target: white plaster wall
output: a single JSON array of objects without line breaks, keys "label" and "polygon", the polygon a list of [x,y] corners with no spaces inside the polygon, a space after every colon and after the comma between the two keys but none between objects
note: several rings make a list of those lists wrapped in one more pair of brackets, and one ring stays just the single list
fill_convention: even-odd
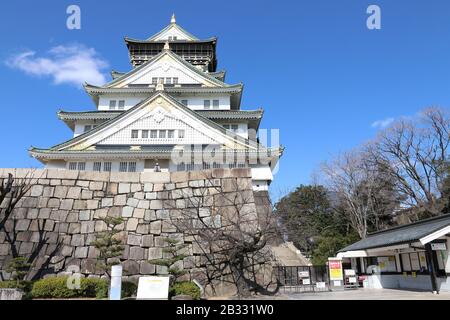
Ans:
[{"label": "white plaster wall", "polygon": [[177,36],[177,40],[190,40],[185,34],[181,32],[175,27],[171,27],[170,29],[160,35],[156,38],[154,40],[158,41],[163,40],[167,40],[169,36]]},{"label": "white plaster wall", "polygon": [[98,110],[102,111],[106,111],[110,109],[109,108],[110,100],[116,100],[116,109],[114,110],[118,110],[118,101],[121,100],[125,100],[125,110],[127,110],[131,108],[143,100],[149,97],[149,95],[138,95],[130,96],[105,94],[100,96],[99,101]]},{"label": "white plaster wall", "polygon": [[272,181],[273,179],[272,171],[271,170],[269,166],[268,165],[266,166],[252,166],[251,169],[252,175],[252,179],[256,181]]},{"label": "white plaster wall", "polygon": [[[206,95],[202,96],[198,95],[195,96],[191,95],[176,95],[176,99],[181,102],[181,100],[188,100],[188,107],[193,110],[205,110],[204,105],[204,100],[210,100],[210,110],[231,110],[230,101],[230,95]],[[213,100],[219,100],[219,109],[213,109]]]}]

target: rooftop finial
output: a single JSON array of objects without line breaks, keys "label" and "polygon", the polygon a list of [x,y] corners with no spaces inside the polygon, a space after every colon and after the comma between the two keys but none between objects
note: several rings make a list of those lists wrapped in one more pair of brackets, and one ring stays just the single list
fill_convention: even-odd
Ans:
[{"label": "rooftop finial", "polygon": [[176,23],[176,18],[174,13],[173,12],[171,19],[171,23],[174,24]]},{"label": "rooftop finial", "polygon": [[166,50],[170,50],[170,48],[169,41],[167,40],[164,45],[164,48],[162,49]]}]

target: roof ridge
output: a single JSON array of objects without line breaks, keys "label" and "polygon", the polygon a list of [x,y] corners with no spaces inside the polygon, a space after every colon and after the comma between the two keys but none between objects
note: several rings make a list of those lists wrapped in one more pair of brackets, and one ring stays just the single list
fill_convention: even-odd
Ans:
[{"label": "roof ridge", "polygon": [[205,72],[202,71],[195,67],[190,63],[185,60],[171,50],[162,50],[162,51],[144,63],[131,70],[111,81],[100,87],[101,88],[110,88],[110,86],[116,83],[137,72],[166,54],[170,55],[176,60],[184,65],[192,71],[204,77],[212,82],[225,87],[229,87],[230,85],[222,81],[221,81]]},{"label": "roof ridge", "polygon": [[450,213],[446,213],[438,216],[419,220],[414,222],[402,225],[397,226],[383,230],[376,231],[368,234],[368,238],[369,237],[373,235],[376,235],[388,232],[393,231],[407,227],[418,225],[432,221],[435,221],[443,219],[448,218],[450,217]]}]

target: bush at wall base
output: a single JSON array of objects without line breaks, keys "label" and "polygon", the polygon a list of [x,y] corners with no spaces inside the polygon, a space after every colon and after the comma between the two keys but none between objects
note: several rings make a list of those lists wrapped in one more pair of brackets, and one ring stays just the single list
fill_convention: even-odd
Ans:
[{"label": "bush at wall base", "polygon": [[[81,278],[80,289],[69,289],[67,286],[67,277],[53,277],[39,280],[34,283],[31,293],[33,298],[50,298],[57,299],[80,298],[91,298],[104,299],[108,298],[109,283],[106,279],[92,278]],[[122,282],[122,298],[130,297],[136,294],[137,289],[137,285],[131,282]]]},{"label": "bush at wall base", "polygon": [[186,295],[191,297],[195,300],[196,300],[200,299],[201,295],[201,293],[199,287],[193,282],[188,281],[184,281],[182,282],[178,282],[173,285],[170,289],[170,297]]}]

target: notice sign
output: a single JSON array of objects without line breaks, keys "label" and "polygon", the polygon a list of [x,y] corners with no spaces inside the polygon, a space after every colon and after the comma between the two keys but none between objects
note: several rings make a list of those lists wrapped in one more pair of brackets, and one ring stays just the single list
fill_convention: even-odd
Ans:
[{"label": "notice sign", "polygon": [[431,247],[433,251],[443,251],[447,250],[446,245],[445,243],[431,243]]},{"label": "notice sign", "polygon": [[335,259],[329,258],[329,259],[328,263],[329,267],[330,280],[342,280],[343,278],[342,261],[339,259]]},{"label": "notice sign", "polygon": [[140,277],[139,280],[137,295],[137,299],[147,299],[164,300],[168,300],[169,288],[169,277]]}]

